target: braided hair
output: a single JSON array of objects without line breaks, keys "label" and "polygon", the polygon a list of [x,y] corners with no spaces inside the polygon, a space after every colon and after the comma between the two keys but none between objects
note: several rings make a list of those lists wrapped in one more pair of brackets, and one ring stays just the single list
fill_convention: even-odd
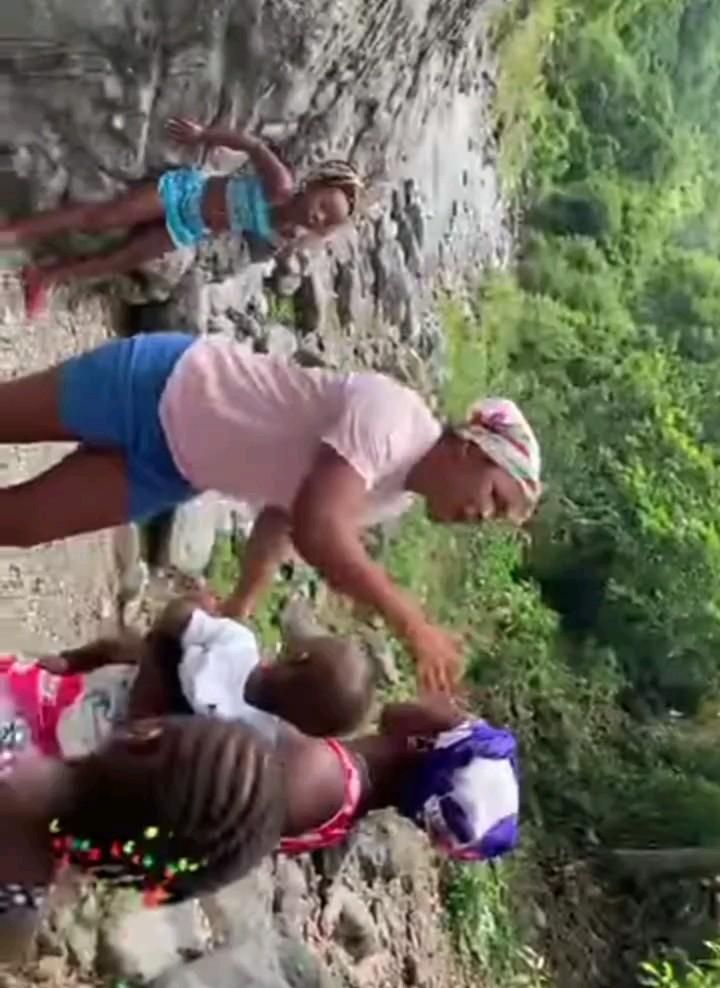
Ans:
[{"label": "braided hair", "polygon": [[279,763],[257,737],[241,725],[198,717],[174,717],[138,722],[113,737],[105,747],[90,756],[69,762],[71,780],[67,805],[50,826],[55,858],[79,867],[97,878],[143,891],[147,906],[177,901],[211,891],[246,874],[277,846],[285,819]]},{"label": "braided hair", "polygon": [[339,159],[329,159],[313,167],[302,182],[302,187],[306,189],[315,186],[321,185],[339,189],[345,196],[348,202],[350,216],[356,212],[361,194],[365,188],[365,183],[353,165],[346,161]]}]

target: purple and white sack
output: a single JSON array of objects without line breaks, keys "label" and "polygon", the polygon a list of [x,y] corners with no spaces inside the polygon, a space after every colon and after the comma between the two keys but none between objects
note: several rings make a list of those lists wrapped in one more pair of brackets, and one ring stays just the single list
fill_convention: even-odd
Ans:
[{"label": "purple and white sack", "polygon": [[435,846],[453,859],[469,861],[489,860],[510,852],[517,846],[519,835],[519,795],[517,741],[510,731],[494,728],[481,719],[466,722],[454,729],[438,735],[409,784],[402,809],[404,814],[425,830]]}]

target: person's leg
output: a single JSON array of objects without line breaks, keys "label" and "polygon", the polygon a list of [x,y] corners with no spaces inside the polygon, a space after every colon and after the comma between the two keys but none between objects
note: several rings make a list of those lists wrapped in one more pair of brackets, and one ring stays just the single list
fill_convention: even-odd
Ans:
[{"label": "person's leg", "polygon": [[36,215],[10,223],[0,225],[0,244],[4,244],[32,241],[65,232],[98,232],[120,228],[128,228],[158,221],[164,216],[164,207],[155,182],[147,182],[108,202],[73,204],[42,212]]},{"label": "person's leg", "polygon": [[44,310],[48,290],[52,285],[73,280],[83,280],[108,277],[130,271],[148,261],[162,256],[175,247],[164,226],[158,223],[151,225],[131,236],[123,246],[111,252],[88,258],[63,261],[48,265],[25,268],[24,279],[26,311],[30,318]]},{"label": "person's leg", "polygon": [[60,367],[56,366],[44,371],[0,383],[0,443],[73,442],[78,438],[63,425],[60,415]]},{"label": "person's leg", "polygon": [[128,521],[129,485],[126,455],[117,451],[81,447],[51,469],[31,480],[0,490],[0,546],[26,548],[83,533],[96,531],[122,524]]}]

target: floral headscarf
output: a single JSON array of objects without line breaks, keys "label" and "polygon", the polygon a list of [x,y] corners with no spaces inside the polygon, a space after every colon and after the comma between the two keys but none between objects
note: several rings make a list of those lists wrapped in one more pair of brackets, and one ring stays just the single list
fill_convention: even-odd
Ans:
[{"label": "floral headscarf", "polygon": [[541,457],[539,444],[533,430],[516,404],[509,399],[497,398],[487,398],[470,407],[465,422],[455,430],[458,435],[479,447],[489,459],[511,476],[522,488],[530,507],[534,507],[541,495]]}]

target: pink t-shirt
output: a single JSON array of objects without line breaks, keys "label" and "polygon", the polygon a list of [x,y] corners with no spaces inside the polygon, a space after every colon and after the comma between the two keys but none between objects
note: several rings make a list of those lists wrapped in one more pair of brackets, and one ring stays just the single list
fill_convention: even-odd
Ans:
[{"label": "pink t-shirt", "polygon": [[420,396],[387,376],[374,373],[341,373],[320,369],[307,369],[281,358],[249,353],[235,342],[201,339],[182,355],[168,381],[160,403],[160,417],[172,455],[180,472],[197,490],[215,490],[258,507],[266,505],[290,508],[323,443],[328,444],[362,476],[368,491],[368,521],[399,511],[405,504],[404,486],[409,470],[438,440],[442,428]]}]

